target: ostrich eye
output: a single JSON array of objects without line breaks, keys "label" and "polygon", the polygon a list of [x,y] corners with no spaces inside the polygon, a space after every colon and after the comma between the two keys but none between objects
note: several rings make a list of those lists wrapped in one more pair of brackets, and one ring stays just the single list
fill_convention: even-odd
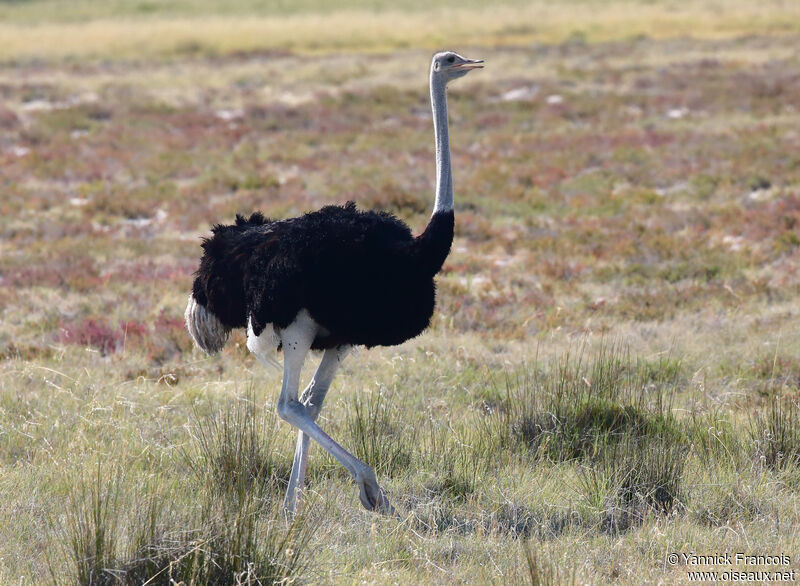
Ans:
[{"label": "ostrich eye", "polygon": [[453,63],[455,61],[455,57],[453,56],[451,56],[447,58],[447,62],[449,63]]}]

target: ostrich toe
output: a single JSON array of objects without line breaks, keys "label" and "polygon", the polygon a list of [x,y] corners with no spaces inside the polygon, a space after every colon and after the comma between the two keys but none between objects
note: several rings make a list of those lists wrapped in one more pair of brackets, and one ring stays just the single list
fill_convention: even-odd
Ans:
[{"label": "ostrich toe", "polygon": [[374,473],[371,469],[367,469],[362,473],[357,475],[356,480],[360,492],[359,497],[361,502],[365,509],[388,515],[396,516],[396,512],[383,491],[378,484]]}]

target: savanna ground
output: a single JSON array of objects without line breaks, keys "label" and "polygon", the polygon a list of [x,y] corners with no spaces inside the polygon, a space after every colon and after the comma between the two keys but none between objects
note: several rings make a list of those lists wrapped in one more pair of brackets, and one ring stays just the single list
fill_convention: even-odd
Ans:
[{"label": "savanna ground", "polygon": [[[474,2],[350,2],[333,9],[317,2],[185,2],[16,2],[0,4],[0,578],[3,583],[267,583],[283,579],[309,583],[671,583],[688,581],[686,564],[670,565],[669,553],[791,555],[791,562],[733,570],[798,570],[800,547],[800,333],[800,8],[795,2],[623,2],[511,3],[489,10]],[[429,332],[397,348],[374,349],[347,359],[322,412],[322,427],[374,467],[402,519],[378,517],[361,509],[353,483],[335,462],[313,447],[303,514],[292,524],[279,511],[296,434],[273,414],[281,373],[258,367],[238,334],[221,356],[209,359],[193,348],[181,320],[200,244],[211,224],[257,208],[278,218],[345,201],[392,210],[419,230],[431,213],[434,161],[426,76],[431,52],[439,47],[486,59],[486,69],[452,85],[450,102],[457,214],[455,246],[439,278],[438,311]]]}]

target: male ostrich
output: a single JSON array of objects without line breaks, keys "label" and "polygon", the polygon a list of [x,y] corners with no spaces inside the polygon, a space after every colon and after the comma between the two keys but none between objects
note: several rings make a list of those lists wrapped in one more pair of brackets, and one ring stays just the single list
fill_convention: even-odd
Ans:
[{"label": "male ostrich", "polygon": [[[185,314],[188,329],[197,346],[209,354],[220,352],[233,328],[247,328],[247,347],[264,364],[278,346],[284,352],[284,373],[277,409],[279,416],[300,430],[284,506],[289,514],[295,513],[305,476],[310,438],[314,439],[352,474],[359,488],[361,502],[366,509],[392,514],[393,509],[379,486],[373,470],[334,441],[315,422],[338,365],[353,346],[394,346],[420,334],[429,324],[435,306],[435,278],[450,250],[454,232],[453,188],[449,146],[446,89],[448,82],[482,66],[482,60],[469,60],[451,51],[434,55],[430,71],[430,89],[434,123],[437,171],[435,205],[429,224],[419,236],[413,237],[410,228],[388,212],[359,211],[351,201],[343,206],[328,206],[294,219],[271,220],[256,212],[247,219],[237,216],[235,225],[216,225],[212,236],[203,240],[203,254]],[[311,349],[325,351],[312,380],[298,400],[299,375],[306,356]]]}]

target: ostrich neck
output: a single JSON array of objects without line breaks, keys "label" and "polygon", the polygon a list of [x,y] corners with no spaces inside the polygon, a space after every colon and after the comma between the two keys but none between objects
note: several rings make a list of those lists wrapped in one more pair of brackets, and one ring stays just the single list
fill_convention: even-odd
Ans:
[{"label": "ostrich neck", "polygon": [[453,210],[453,188],[449,140],[446,89],[445,81],[439,77],[435,77],[432,72],[430,86],[435,138],[436,156],[436,169],[437,175],[434,214],[441,212],[448,212]]},{"label": "ostrich neck", "polygon": [[454,233],[453,190],[450,160],[447,107],[444,80],[434,76],[432,71],[431,80],[431,97],[435,135],[437,180],[434,210],[429,222],[423,233],[414,239],[410,249],[411,255],[422,273],[427,276],[433,276],[440,270],[450,251]]}]

